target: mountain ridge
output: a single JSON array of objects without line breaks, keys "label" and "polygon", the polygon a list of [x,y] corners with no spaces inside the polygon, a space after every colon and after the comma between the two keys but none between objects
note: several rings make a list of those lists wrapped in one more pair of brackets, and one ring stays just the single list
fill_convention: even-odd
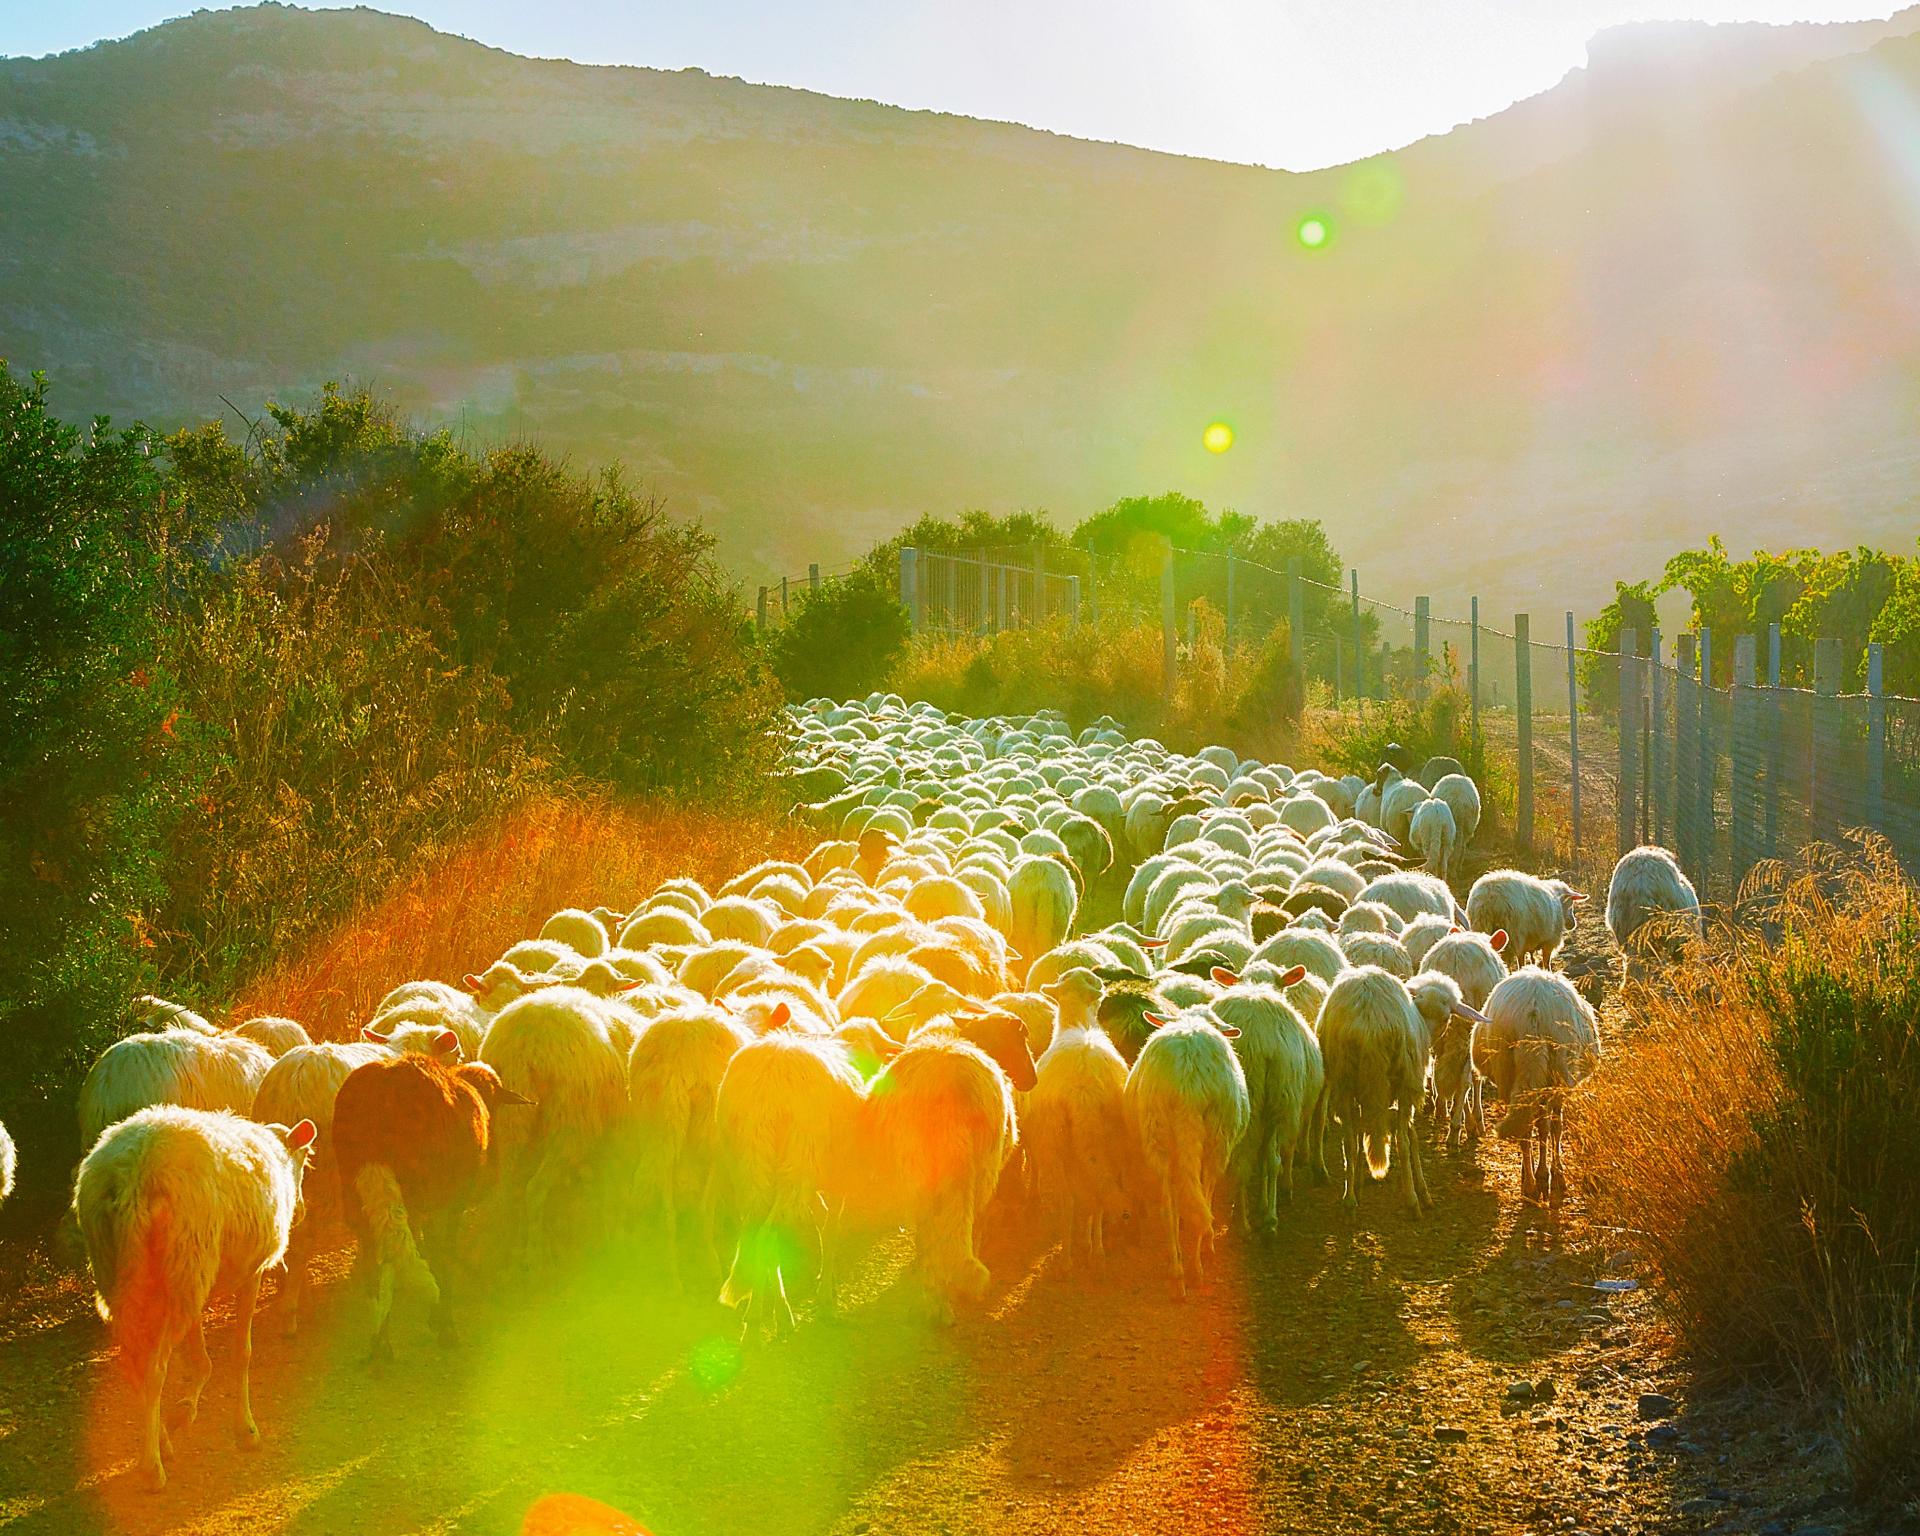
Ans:
[{"label": "mountain ridge", "polygon": [[[0,198],[29,215],[0,225],[0,356],[52,371],[65,408],[184,421],[348,375],[381,387],[411,411],[501,438],[530,432],[586,461],[622,458],[674,505],[704,518],[748,577],[836,562],[924,510],[1047,505],[1069,523],[1119,495],[1174,486],[1257,515],[1319,515],[1374,590],[1587,606],[1707,531],[1759,542],[1887,541],[1913,521],[1909,365],[1920,321],[1888,258],[1911,248],[1855,78],[1866,67],[1911,89],[1920,61],[1910,30],[1663,111],[1637,110],[1545,166],[1524,164],[1536,127],[1497,115],[1394,154],[1316,172],[1273,171],[686,72],[529,60],[370,10],[317,13],[285,8],[198,14],[115,45],[0,66]],[[1291,231],[1312,210],[1334,220],[1327,250],[1302,250]],[[1218,459],[1200,449],[1201,425],[1233,419],[1240,444]],[[1407,548],[1426,525],[1469,545],[1435,561]],[[1623,530],[1597,562],[1577,526],[1603,516]],[[1797,239],[1778,207],[1797,207],[1820,239]],[[1527,537],[1527,569],[1498,556]]]}]

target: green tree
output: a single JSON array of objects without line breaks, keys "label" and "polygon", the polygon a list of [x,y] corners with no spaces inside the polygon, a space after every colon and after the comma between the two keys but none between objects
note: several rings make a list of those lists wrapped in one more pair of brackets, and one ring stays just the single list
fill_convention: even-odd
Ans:
[{"label": "green tree", "polygon": [[797,613],[768,641],[769,658],[789,700],[797,701],[824,696],[838,700],[864,695],[880,687],[909,639],[907,610],[870,568],[862,567],[845,579],[824,585],[819,591],[802,593]]}]

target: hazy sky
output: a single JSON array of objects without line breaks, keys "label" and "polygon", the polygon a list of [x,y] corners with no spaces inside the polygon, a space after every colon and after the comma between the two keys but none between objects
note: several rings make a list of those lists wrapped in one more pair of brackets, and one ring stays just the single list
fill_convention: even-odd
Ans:
[{"label": "hazy sky", "polygon": [[[1549,86],[1584,59],[1584,43],[1600,27],[1636,19],[1841,20],[1888,15],[1895,6],[1846,0],[1308,0],[669,0],[393,0],[380,6],[518,53],[674,68],[692,65],[720,74],[993,119],[1206,157],[1305,168],[1346,161],[1481,116]],[[190,8],[180,0],[0,0],[0,54],[41,54],[127,34]]]}]

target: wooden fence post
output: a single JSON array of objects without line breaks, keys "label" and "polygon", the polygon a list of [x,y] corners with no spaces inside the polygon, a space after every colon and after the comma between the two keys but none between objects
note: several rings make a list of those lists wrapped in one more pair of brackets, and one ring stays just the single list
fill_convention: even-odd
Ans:
[{"label": "wooden fence post", "polygon": [[1416,700],[1422,700],[1426,697],[1429,673],[1430,597],[1417,594],[1415,601],[1413,643],[1413,660],[1414,678],[1413,695]]},{"label": "wooden fence post", "polygon": [[1647,812],[1651,827],[1650,842],[1663,845],[1668,835],[1670,802],[1665,727],[1665,696],[1667,691],[1661,631],[1656,624],[1650,631],[1647,754],[1646,772],[1650,783]]},{"label": "wooden fence post", "polygon": [[1812,809],[1814,836],[1826,840],[1836,840],[1839,831],[1842,787],[1839,781],[1841,721],[1839,698],[1843,668],[1841,644],[1838,638],[1818,638],[1815,644],[1815,674],[1812,733],[1810,752],[1812,766],[1809,798]]},{"label": "wooden fence post", "polygon": [[1866,678],[1866,699],[1867,723],[1864,797],[1866,823],[1877,831],[1885,832],[1884,762],[1886,737],[1886,709],[1883,684],[1883,646],[1879,642],[1868,646]]},{"label": "wooden fence post", "polygon": [[1692,632],[1677,636],[1675,658],[1673,784],[1672,808],[1675,849],[1684,870],[1691,876],[1696,875],[1697,843],[1695,838],[1693,777],[1697,763],[1697,747],[1693,737],[1697,726],[1696,686],[1694,669],[1697,638]]},{"label": "wooden fence post", "polygon": [[1699,764],[1695,786],[1697,798],[1696,817],[1700,834],[1699,859],[1702,874],[1710,883],[1716,843],[1715,795],[1717,764],[1715,697],[1712,679],[1712,630],[1703,627],[1699,641],[1699,721],[1698,740]]},{"label": "wooden fence post", "polygon": [[1523,613],[1515,616],[1515,655],[1516,675],[1515,702],[1516,724],[1516,753],[1518,780],[1516,822],[1516,840],[1521,847],[1530,849],[1533,839],[1534,801],[1531,706],[1532,702],[1530,659],[1530,616]]},{"label": "wooden fence post", "polygon": [[810,594],[817,594],[821,587],[821,578],[820,567],[817,562],[811,562],[809,566],[808,580]]},{"label": "wooden fence post", "polygon": [[1755,635],[1748,633],[1736,637],[1731,712],[1732,723],[1730,749],[1731,769],[1730,796],[1732,862],[1730,887],[1737,896],[1746,875],[1758,858],[1758,734],[1756,682],[1757,678],[1757,647]]},{"label": "wooden fence post", "polygon": [[1163,696],[1170,707],[1175,693],[1177,661],[1176,611],[1174,557],[1171,538],[1162,536],[1161,581],[1161,612],[1163,636]]},{"label": "wooden fence post", "polygon": [[1779,810],[1781,782],[1784,768],[1784,723],[1781,690],[1781,632],[1778,622],[1768,625],[1767,702],[1766,713],[1768,737],[1766,779],[1763,795],[1762,837],[1765,857],[1774,858],[1779,855]]},{"label": "wooden fence post", "polygon": [[1622,630],[1619,641],[1618,719],[1619,729],[1619,748],[1617,814],[1617,844],[1619,853],[1624,854],[1637,845],[1637,796],[1640,779],[1639,771],[1641,707],[1640,670],[1637,652],[1638,632],[1628,627]]},{"label": "wooden fence post", "polygon": [[1077,627],[1080,622],[1081,578],[1077,575],[1066,577],[1068,594],[1068,613],[1070,622]]},{"label": "wooden fence post", "polygon": [[1355,653],[1354,694],[1357,701],[1363,701],[1366,697],[1366,653],[1364,641],[1357,572],[1356,568],[1350,571],[1351,579],[1353,639]]},{"label": "wooden fence post", "polygon": [[906,607],[909,615],[910,633],[918,633],[921,628],[921,612],[918,587],[918,553],[914,548],[903,546],[900,551],[900,586],[901,600]]},{"label": "wooden fence post", "polygon": [[1035,545],[1033,552],[1033,623],[1037,625],[1045,620],[1046,615],[1045,568],[1045,545]]},{"label": "wooden fence post", "polygon": [[763,584],[758,589],[756,616],[757,629],[762,633],[766,632],[768,621],[768,610],[769,588]]},{"label": "wooden fence post", "polygon": [[1300,697],[1304,697],[1306,675],[1305,656],[1304,594],[1301,577],[1301,563],[1299,557],[1289,557],[1287,569],[1289,629],[1290,646],[1295,683]]},{"label": "wooden fence post", "polygon": [[1480,644],[1479,601],[1476,595],[1471,598],[1470,639],[1470,696],[1471,740],[1477,745],[1481,738],[1480,713],[1481,698],[1480,681]]},{"label": "wooden fence post", "polygon": [[1225,645],[1230,655],[1234,641],[1236,629],[1236,603],[1235,558],[1230,551],[1225,558],[1226,568],[1225,617]]},{"label": "wooden fence post", "polygon": [[1333,703],[1337,706],[1341,703],[1344,691],[1344,672],[1343,641],[1337,630],[1333,635],[1334,653]]},{"label": "wooden fence post", "polygon": [[780,610],[783,626],[786,621],[789,610],[789,580],[784,574],[780,580]]},{"label": "wooden fence post", "polygon": [[1569,707],[1570,805],[1573,846],[1576,851],[1582,846],[1582,804],[1579,735],[1579,722],[1574,613],[1569,609],[1565,614],[1567,667],[1567,691]]}]

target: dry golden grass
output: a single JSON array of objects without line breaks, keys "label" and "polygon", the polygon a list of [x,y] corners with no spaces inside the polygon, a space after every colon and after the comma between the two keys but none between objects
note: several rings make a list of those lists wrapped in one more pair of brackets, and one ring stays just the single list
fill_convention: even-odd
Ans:
[{"label": "dry golden grass", "polygon": [[420,978],[453,979],[490,961],[515,941],[533,934],[549,914],[564,907],[607,904],[624,910],[669,876],[692,876],[711,886],[761,859],[802,856],[814,841],[806,829],[757,808],[730,813],[706,809],[628,806],[605,800],[541,795],[475,830],[455,850],[372,905],[359,910],[311,946],[281,961],[246,987],[233,1007],[233,1020],[271,1012],[298,1019],[317,1037],[346,1037],[368,1018],[379,999],[398,981]]},{"label": "dry golden grass", "polygon": [[1664,1300],[1679,1331],[1709,1371],[1790,1379],[1841,1404],[1840,1436],[1862,1495],[1893,1505],[1920,1496],[1920,1472],[1909,1452],[1920,1423],[1916,1297],[1920,1295],[1920,1086],[1920,894],[1882,841],[1861,838],[1853,849],[1812,849],[1791,866],[1764,865],[1743,889],[1737,928],[1718,930],[1660,979],[1628,985],[1624,1000],[1634,1024],[1575,1102],[1574,1133],[1595,1216],[1636,1235],[1661,1270]]}]

